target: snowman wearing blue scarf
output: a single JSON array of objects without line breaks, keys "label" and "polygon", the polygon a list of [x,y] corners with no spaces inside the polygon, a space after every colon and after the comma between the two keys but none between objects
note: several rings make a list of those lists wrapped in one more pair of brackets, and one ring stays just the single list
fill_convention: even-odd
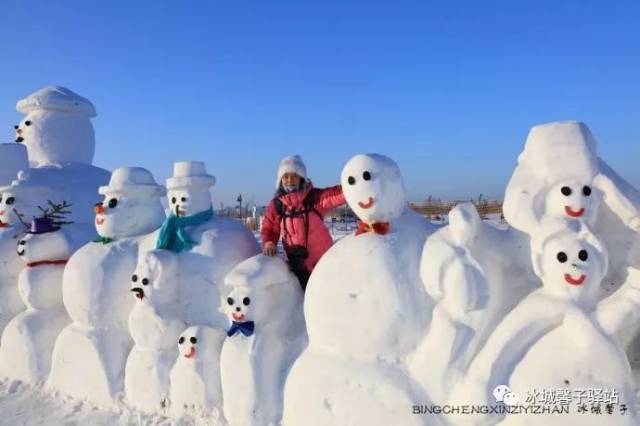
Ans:
[{"label": "snowman wearing blue scarf", "polygon": [[175,162],[173,175],[166,180],[168,215],[157,235],[155,248],[169,250],[178,255],[178,279],[180,283],[186,320],[189,325],[205,325],[222,328],[226,328],[226,318],[216,309],[219,299],[219,288],[225,275],[241,261],[259,252],[259,247],[253,235],[238,221],[229,218],[217,217],[213,212],[211,195],[210,191],[216,182],[215,178],[207,173],[205,163],[197,161]]}]

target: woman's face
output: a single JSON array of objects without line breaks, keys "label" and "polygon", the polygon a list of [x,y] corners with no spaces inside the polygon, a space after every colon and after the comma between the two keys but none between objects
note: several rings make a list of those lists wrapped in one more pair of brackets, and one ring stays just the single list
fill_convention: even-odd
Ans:
[{"label": "woman's face", "polygon": [[281,182],[283,187],[289,187],[287,188],[297,187],[300,183],[300,176],[295,173],[291,172],[286,172],[282,177]]}]

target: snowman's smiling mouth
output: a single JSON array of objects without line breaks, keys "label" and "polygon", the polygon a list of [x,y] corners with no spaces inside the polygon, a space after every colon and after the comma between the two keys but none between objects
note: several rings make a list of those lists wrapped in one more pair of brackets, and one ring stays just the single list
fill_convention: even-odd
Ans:
[{"label": "snowman's smiling mouth", "polygon": [[15,142],[20,143],[22,143],[24,140],[24,138],[20,136],[16,138],[15,141]]},{"label": "snowman's smiling mouth", "polygon": [[235,312],[231,314],[234,320],[239,322],[244,320],[245,319],[245,315],[243,313],[239,313]]},{"label": "snowman's smiling mouth", "polygon": [[95,221],[97,225],[101,225],[103,224],[105,220],[104,217],[96,217],[96,220]]},{"label": "snowman's smiling mouth", "polygon": [[141,300],[144,298],[144,291],[142,288],[136,287],[137,288],[132,288],[130,291],[134,293],[135,293],[135,297]]},{"label": "snowman's smiling mouth", "polygon": [[578,210],[574,210],[569,206],[565,206],[565,213],[569,216],[573,218],[577,218],[582,216],[585,210],[586,209],[582,208]]},{"label": "snowman's smiling mouth", "polygon": [[577,286],[581,285],[585,280],[586,278],[586,274],[581,274],[578,278],[574,278],[571,274],[565,272],[564,277],[565,281],[570,285]]},{"label": "snowman's smiling mouth", "polygon": [[21,249],[17,251],[17,253],[19,256],[23,256],[25,252],[25,250],[23,249]]},{"label": "snowman's smiling mouth", "polygon": [[178,217],[183,217],[187,215],[187,211],[181,208],[180,209],[180,205],[176,205],[175,211],[175,215]]},{"label": "snowman's smiling mouth", "polygon": [[193,347],[190,347],[188,352],[184,355],[184,357],[189,359],[194,357],[196,352],[196,348],[192,346]]},{"label": "snowman's smiling mouth", "polygon": [[364,209],[368,209],[372,207],[374,203],[374,199],[371,197],[369,197],[366,203],[360,202],[358,202],[358,206]]}]

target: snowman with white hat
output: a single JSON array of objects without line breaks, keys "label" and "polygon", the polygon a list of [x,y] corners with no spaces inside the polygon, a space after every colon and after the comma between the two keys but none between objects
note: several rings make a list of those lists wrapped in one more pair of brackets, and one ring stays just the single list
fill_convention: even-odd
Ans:
[{"label": "snowman with white hat", "polygon": [[99,193],[104,196],[103,201],[94,206],[96,239],[82,247],[70,258],[64,274],[63,287],[64,304],[72,321],[58,336],[52,358],[52,369],[48,384],[64,393],[103,404],[110,404],[117,392],[123,389],[123,374],[127,356],[133,344],[128,330],[127,321],[134,301],[129,292],[130,278],[140,254],[151,249],[152,239],[148,234],[160,226],[164,218],[164,209],[160,201],[165,193],[164,188],[156,183],[150,172],[141,167],[123,167],[115,170],[108,185],[99,188]]},{"label": "snowman with white hat", "polygon": [[211,308],[219,304],[220,291],[225,275],[241,261],[258,253],[259,249],[256,239],[239,221],[215,216],[213,212],[210,189],[215,183],[215,178],[207,173],[204,162],[192,161],[174,163],[174,173],[166,182],[169,214],[157,235],[156,248],[170,250],[178,255],[178,267],[177,278],[182,284],[187,323],[193,325],[206,325],[223,328],[227,325],[225,315]]}]

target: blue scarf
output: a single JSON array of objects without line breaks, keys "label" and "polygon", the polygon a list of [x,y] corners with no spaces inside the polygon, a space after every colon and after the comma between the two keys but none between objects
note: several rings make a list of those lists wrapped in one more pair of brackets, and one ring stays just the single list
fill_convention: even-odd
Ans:
[{"label": "blue scarf", "polygon": [[191,250],[197,243],[192,241],[185,230],[186,226],[197,226],[207,222],[213,217],[213,211],[210,207],[208,210],[189,216],[181,217],[175,216],[172,212],[165,220],[160,230],[159,236],[156,245],[156,249],[166,249],[175,253],[179,253],[184,250]]},{"label": "blue scarf", "polygon": [[242,322],[238,322],[232,321],[232,326],[227,332],[227,336],[230,337],[234,336],[236,333],[240,332],[247,337],[251,336],[254,332],[255,325],[253,321]]}]

